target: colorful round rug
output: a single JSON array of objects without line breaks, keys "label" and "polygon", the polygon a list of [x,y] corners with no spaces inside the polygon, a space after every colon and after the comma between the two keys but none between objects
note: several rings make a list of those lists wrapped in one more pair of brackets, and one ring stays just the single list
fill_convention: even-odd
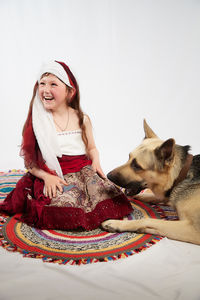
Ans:
[{"label": "colorful round rug", "polygon": [[[149,234],[140,234],[132,232],[114,233],[108,233],[100,228],[90,231],[78,230],[70,231],[48,230],[40,230],[29,226],[20,222],[16,219],[20,215],[16,215],[11,217],[0,215],[0,245],[10,251],[17,251],[21,253],[26,257],[40,258],[45,262],[53,262],[61,264],[84,264],[102,261],[108,261],[126,257],[142,251],[148,248],[162,239],[162,237]],[[134,210],[127,218],[131,220],[145,217],[160,218],[165,218],[169,215],[169,211],[163,209],[163,207],[148,205],[136,200],[130,200]],[[1,185],[0,192],[4,189],[4,193],[7,194],[9,187],[9,180],[11,178],[8,174],[5,184],[7,190],[5,191],[4,184]],[[12,178],[12,190],[13,188],[13,176]],[[11,174],[14,175],[12,171]]]}]

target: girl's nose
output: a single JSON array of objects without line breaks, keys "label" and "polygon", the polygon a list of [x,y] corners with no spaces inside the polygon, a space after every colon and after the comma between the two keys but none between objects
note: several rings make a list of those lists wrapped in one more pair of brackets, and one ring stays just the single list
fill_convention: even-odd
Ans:
[{"label": "girl's nose", "polygon": [[49,93],[50,92],[50,88],[49,85],[46,84],[44,87],[44,91],[45,93]]}]

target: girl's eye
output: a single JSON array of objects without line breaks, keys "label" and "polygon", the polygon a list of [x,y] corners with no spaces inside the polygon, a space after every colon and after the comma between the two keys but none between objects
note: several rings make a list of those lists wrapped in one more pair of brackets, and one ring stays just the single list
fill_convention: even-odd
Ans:
[{"label": "girl's eye", "polygon": [[39,85],[45,85],[45,83],[44,82],[40,82]]},{"label": "girl's eye", "polygon": [[57,84],[56,83],[52,83],[52,86],[57,86]]}]

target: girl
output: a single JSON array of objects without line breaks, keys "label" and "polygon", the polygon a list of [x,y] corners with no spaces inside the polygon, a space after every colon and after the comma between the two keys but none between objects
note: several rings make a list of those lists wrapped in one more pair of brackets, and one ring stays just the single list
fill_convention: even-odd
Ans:
[{"label": "girl", "polygon": [[10,214],[20,213],[18,218],[29,225],[43,229],[59,229],[63,230],[74,229],[81,227],[87,230],[95,229],[105,220],[111,218],[117,219],[129,214],[132,210],[131,206],[124,194],[105,177],[100,165],[98,152],[96,148],[92,132],[92,127],[89,117],[82,112],[79,101],[79,89],[75,78],[69,68],[63,62],[53,61],[43,66],[40,72],[38,80],[35,85],[27,119],[23,129],[23,140],[20,153],[24,157],[25,165],[28,171],[18,182],[15,189],[10,193],[0,207],[0,210]]}]

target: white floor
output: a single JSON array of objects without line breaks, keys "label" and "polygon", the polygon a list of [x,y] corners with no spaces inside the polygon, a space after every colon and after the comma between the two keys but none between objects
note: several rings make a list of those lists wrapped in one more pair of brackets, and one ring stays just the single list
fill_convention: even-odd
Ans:
[{"label": "white floor", "polygon": [[93,264],[78,266],[64,266],[56,264],[44,263],[39,259],[23,258],[21,254],[17,253],[11,253],[0,247],[0,300],[54,300],[91,300],[126,300],[130,299],[137,300],[152,300],[156,299],[163,300],[200,300],[200,246],[170,240],[165,238],[155,245],[141,253],[132,256],[128,258],[112,262],[97,263]]}]

